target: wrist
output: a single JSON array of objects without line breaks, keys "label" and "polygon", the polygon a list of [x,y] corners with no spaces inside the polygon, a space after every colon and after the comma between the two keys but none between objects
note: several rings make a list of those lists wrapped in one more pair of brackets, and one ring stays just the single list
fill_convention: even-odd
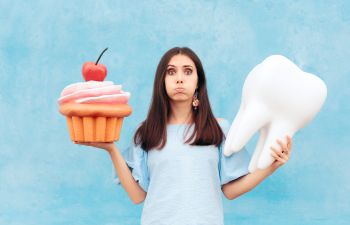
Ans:
[{"label": "wrist", "polygon": [[269,167],[270,175],[276,171],[276,170],[280,167],[274,164],[273,164]]},{"label": "wrist", "polygon": [[118,151],[118,150],[114,144],[109,148],[107,150],[110,155],[111,155]]}]

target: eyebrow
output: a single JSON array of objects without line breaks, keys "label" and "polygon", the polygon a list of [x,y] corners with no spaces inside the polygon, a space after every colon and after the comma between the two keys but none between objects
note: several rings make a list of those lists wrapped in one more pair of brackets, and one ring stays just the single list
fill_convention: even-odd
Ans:
[{"label": "eyebrow", "polygon": [[[189,68],[187,67],[192,68],[192,66],[190,65],[185,65],[182,67]],[[175,67],[177,66],[173,65],[169,64],[168,67]]]}]

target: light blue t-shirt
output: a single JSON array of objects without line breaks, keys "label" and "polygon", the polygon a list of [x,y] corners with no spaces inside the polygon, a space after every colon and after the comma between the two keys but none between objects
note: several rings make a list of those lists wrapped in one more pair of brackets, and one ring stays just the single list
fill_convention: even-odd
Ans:
[{"label": "light blue t-shirt", "polygon": [[[190,126],[186,124],[173,124],[167,126],[167,142],[162,150],[152,150],[148,152],[143,151],[140,146],[131,145],[121,152],[128,166],[132,168],[132,174],[134,178],[147,193],[144,203],[141,219],[141,225],[223,225],[224,221],[221,185],[225,184],[242,176],[248,174],[248,167],[250,159],[250,155],[245,148],[238,152],[228,157],[224,156],[222,151],[225,140],[219,148],[214,145],[204,146],[192,146],[183,143],[192,133],[194,126]],[[226,120],[220,120],[219,123],[226,137],[231,124]],[[120,184],[119,179],[113,167],[113,179],[116,184]],[[189,128],[186,136],[186,128]]]}]

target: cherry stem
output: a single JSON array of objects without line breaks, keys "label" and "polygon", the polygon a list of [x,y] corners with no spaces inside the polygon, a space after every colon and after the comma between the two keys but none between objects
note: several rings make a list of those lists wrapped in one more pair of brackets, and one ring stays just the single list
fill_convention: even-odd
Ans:
[{"label": "cherry stem", "polygon": [[96,65],[97,65],[100,59],[104,53],[106,51],[107,51],[108,48],[107,48],[105,49],[104,49],[98,58],[95,64]]}]

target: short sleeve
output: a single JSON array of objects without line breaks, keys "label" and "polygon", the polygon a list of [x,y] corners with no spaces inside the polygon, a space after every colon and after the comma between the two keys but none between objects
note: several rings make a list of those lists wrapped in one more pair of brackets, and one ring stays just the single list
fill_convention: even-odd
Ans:
[{"label": "short sleeve", "polygon": [[[219,168],[220,181],[221,185],[225,184],[240,177],[249,173],[248,168],[251,157],[245,147],[241,150],[238,152],[234,153],[228,157],[223,154],[223,150],[225,142],[225,139],[219,147],[219,163],[218,170]],[[228,133],[229,129],[231,125],[226,119],[222,119],[224,120],[219,121],[219,123],[225,135],[225,137]]]},{"label": "short sleeve", "polygon": [[[147,164],[147,152],[144,151],[140,146],[136,146],[132,143],[125,149],[121,151],[121,153],[127,164],[134,178],[139,184],[144,191],[147,192],[149,183],[149,176]],[[118,176],[115,170],[114,165],[112,169],[113,182],[117,184],[118,185],[120,185],[120,181]]]}]

